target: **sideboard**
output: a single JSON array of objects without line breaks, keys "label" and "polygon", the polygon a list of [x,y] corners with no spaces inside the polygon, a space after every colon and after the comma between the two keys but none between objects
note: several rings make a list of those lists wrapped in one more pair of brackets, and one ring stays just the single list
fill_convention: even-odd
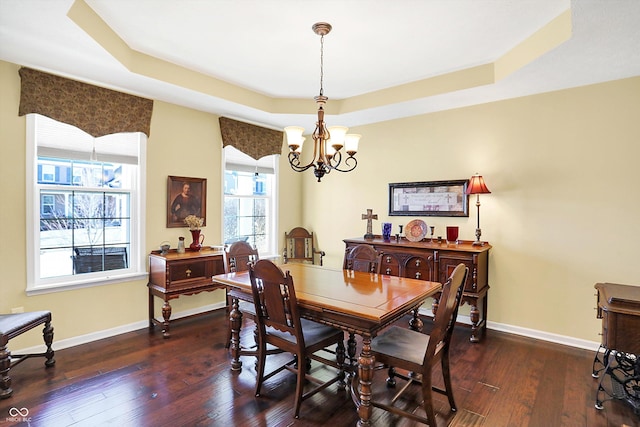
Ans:
[{"label": "sideboard", "polygon": [[[471,334],[470,342],[479,342],[486,329],[488,289],[488,255],[492,246],[486,242],[482,245],[474,245],[472,241],[461,241],[452,245],[443,240],[438,242],[435,238],[433,242],[428,239],[417,242],[412,242],[404,238],[395,239],[393,236],[389,242],[376,235],[373,239],[353,238],[343,240],[347,250],[356,245],[365,244],[372,246],[379,252],[383,252],[381,273],[391,275],[436,281],[444,283],[458,264],[463,262],[469,269],[469,274],[466,281],[463,294],[462,304],[466,303],[470,305]],[[439,294],[437,294],[433,303],[432,312],[437,309]]]},{"label": "sideboard", "polygon": [[[212,283],[212,276],[225,273],[225,251],[206,248],[199,251],[187,251],[181,254],[173,250],[165,254],[155,251],[149,255],[149,273],[148,292],[149,328],[152,330],[156,324],[161,325],[164,338],[170,338],[170,327],[169,322],[172,310],[169,301],[183,295],[190,295],[202,292],[225,288],[226,287]],[[154,296],[164,300],[162,310],[163,322],[155,319]]]}]

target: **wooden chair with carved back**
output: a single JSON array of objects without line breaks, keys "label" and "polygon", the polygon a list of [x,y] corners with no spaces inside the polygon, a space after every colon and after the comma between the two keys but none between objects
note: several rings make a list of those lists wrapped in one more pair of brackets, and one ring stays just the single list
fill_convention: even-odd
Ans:
[{"label": "wooden chair with carved back", "polygon": [[303,262],[315,264],[316,255],[319,255],[319,265],[323,266],[323,258],[325,255],[325,251],[317,250],[314,245],[314,233],[309,231],[302,227],[296,227],[288,233],[285,232],[285,247],[283,251],[283,263],[285,264],[289,262]]},{"label": "wooden chair with carved back", "polygon": [[[337,382],[340,388],[344,389],[345,348],[343,330],[301,318],[298,311],[298,303],[293,279],[289,272],[284,273],[279,267],[269,260],[261,260],[250,266],[250,277],[259,333],[256,396],[260,396],[264,382],[285,369],[297,375],[296,392],[294,406],[294,417],[298,419],[301,403],[318,392]],[[268,344],[295,356],[291,360],[266,374],[265,369]],[[310,374],[310,364],[312,360],[337,368],[336,374],[327,378],[318,378]],[[328,358],[328,354],[335,355],[335,361]],[[325,358],[323,350],[328,352]],[[305,393],[305,385],[309,386]]]},{"label": "wooden chair with carved back", "polygon": [[347,270],[364,272],[379,273],[381,268],[383,254],[376,251],[371,245],[361,244],[346,249],[343,264],[343,269]]},{"label": "wooden chair with carved back", "polygon": [[[395,387],[397,377],[407,382],[403,388],[388,400],[383,400],[381,395],[371,402],[373,406],[429,425],[433,427],[437,427],[433,404],[432,391],[447,396],[451,411],[455,412],[457,408],[454,399],[450,375],[449,348],[468,271],[466,266],[460,262],[442,288],[440,303],[436,312],[432,331],[429,335],[402,327],[392,326],[371,341],[371,351],[377,362],[388,368],[387,387]],[[395,405],[395,401],[405,401],[400,397],[412,384],[420,385],[423,399],[422,407],[427,417],[419,416],[416,411],[406,407],[401,408]],[[441,367],[445,388],[439,388],[432,385],[432,369],[439,363]],[[400,374],[399,369],[405,372]]]},{"label": "wooden chair with carved back", "polygon": [[[249,270],[249,264],[257,262],[259,258],[258,250],[253,247],[248,243],[244,241],[236,241],[227,248],[225,256],[225,273],[246,271]],[[241,315],[255,322],[255,312],[253,304],[243,301],[239,301],[239,308]],[[231,324],[229,324],[228,338],[225,347],[229,349],[231,341]],[[227,298],[227,306],[229,310],[231,309],[232,299],[229,295]]]}]

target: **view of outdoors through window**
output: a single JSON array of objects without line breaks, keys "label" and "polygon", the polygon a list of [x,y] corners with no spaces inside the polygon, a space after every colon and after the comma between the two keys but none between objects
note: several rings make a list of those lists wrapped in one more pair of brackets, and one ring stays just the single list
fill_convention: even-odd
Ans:
[{"label": "view of outdoors through window", "polygon": [[224,219],[224,244],[230,244],[236,241],[245,241],[258,249],[259,253],[265,254],[273,251],[272,242],[273,236],[270,235],[272,210],[271,202],[274,174],[256,173],[226,170],[225,174]]},{"label": "view of outdoors through window", "polygon": [[37,188],[40,204],[40,278],[54,277],[118,269],[128,268],[130,251],[130,183],[133,182],[134,165],[38,157],[37,166]]}]

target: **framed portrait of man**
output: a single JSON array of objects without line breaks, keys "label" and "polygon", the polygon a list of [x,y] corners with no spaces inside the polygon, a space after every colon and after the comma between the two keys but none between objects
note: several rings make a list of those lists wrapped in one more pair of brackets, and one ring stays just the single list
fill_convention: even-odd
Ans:
[{"label": "framed portrait of man", "polygon": [[206,179],[172,176],[168,176],[167,203],[167,228],[180,227],[188,227],[183,220],[189,215],[194,215],[204,220],[203,225],[206,225]]}]

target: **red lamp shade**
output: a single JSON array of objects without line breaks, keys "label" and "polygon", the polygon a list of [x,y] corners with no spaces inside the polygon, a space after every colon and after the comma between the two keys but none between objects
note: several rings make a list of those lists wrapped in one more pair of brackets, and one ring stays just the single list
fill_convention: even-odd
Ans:
[{"label": "red lamp shade", "polygon": [[482,194],[491,193],[487,187],[482,176],[476,174],[470,178],[468,188],[467,186],[466,194]]}]

